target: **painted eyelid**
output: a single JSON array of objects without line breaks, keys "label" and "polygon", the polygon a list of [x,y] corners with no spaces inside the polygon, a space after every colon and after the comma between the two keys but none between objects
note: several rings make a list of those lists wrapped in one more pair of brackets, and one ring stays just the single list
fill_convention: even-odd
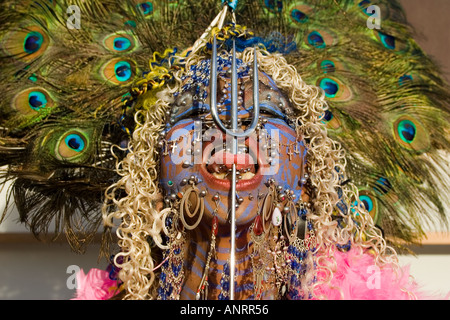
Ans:
[{"label": "painted eyelid", "polygon": [[278,117],[281,119],[285,119],[286,117],[286,116],[281,110],[274,106],[270,105],[266,103],[260,103],[260,110],[269,112],[269,113]]},{"label": "painted eyelid", "polygon": [[[295,140],[296,136],[295,131],[295,129],[287,124],[284,120],[285,119],[275,118],[271,118],[267,124],[265,125],[265,129],[277,129],[281,130],[282,134],[286,137],[291,140]],[[292,134],[288,132],[281,129],[280,126],[283,127],[287,128],[292,131]]]},{"label": "painted eyelid", "polygon": [[210,112],[210,106],[207,104],[202,104],[202,107],[195,107],[193,106],[189,107],[185,110],[180,113],[177,112],[175,116],[172,118],[176,121],[180,121],[186,118],[193,113],[197,112],[198,113],[205,114],[209,112]]}]

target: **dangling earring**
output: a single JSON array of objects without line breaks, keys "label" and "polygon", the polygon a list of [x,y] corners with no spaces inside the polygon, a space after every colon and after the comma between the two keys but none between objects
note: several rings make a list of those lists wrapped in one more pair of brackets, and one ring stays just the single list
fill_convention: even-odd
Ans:
[{"label": "dangling earring", "polygon": [[224,264],[223,271],[220,282],[221,288],[222,288],[220,293],[218,297],[219,300],[229,300],[230,278],[230,263],[228,259],[227,262]]},{"label": "dangling earring", "polygon": [[269,190],[263,200],[260,215],[262,219],[263,223],[263,228],[265,233],[269,232],[272,224],[271,223],[272,216],[274,208],[275,198],[275,190],[273,186],[274,181],[272,180],[268,182],[269,186],[268,185]]},{"label": "dangling earring", "polygon": [[288,292],[290,299],[296,300],[304,298],[302,292],[302,279],[307,270],[307,266],[305,262],[308,254],[312,254],[315,248],[316,243],[314,230],[307,217],[308,211],[307,205],[300,201],[299,206],[297,220],[296,224],[289,236],[289,244],[286,253],[286,260],[288,277],[289,281],[288,285],[289,287]]},{"label": "dangling earring", "polygon": [[169,248],[163,253],[163,262],[161,266],[161,272],[159,282],[158,295],[157,300],[179,300],[183,282],[184,282],[184,267],[185,245],[186,236],[184,231],[178,231],[178,212],[173,208],[169,210],[169,214],[164,216],[163,222],[164,224],[164,231],[168,237],[168,244]]},{"label": "dangling earring", "polygon": [[[204,212],[204,199],[201,195],[200,190],[196,187],[194,182],[192,182],[191,187],[185,191],[182,197],[180,204],[180,219],[184,227],[188,230],[192,230],[196,228],[199,224],[203,216]],[[196,216],[198,216],[196,221],[190,225],[186,220],[185,213],[189,219],[193,219]],[[195,196],[195,208],[192,210],[191,196],[193,193]]]},{"label": "dangling earring", "polygon": [[216,198],[215,203],[216,203],[216,207],[213,212],[213,216],[211,230],[211,236],[210,247],[206,261],[204,270],[203,275],[198,288],[196,295],[196,300],[206,300],[208,296],[208,288],[209,284],[208,281],[209,267],[212,255],[216,252],[216,238],[218,231],[218,223],[217,212],[219,208],[219,202],[220,200]]},{"label": "dangling earring", "polygon": [[264,289],[264,280],[265,266],[262,258],[264,254],[263,252],[264,248],[265,239],[264,224],[262,216],[261,218],[259,195],[258,197],[258,214],[250,228],[250,235],[252,243],[252,252],[250,256],[252,265],[254,281],[254,294],[255,300],[260,300]]}]

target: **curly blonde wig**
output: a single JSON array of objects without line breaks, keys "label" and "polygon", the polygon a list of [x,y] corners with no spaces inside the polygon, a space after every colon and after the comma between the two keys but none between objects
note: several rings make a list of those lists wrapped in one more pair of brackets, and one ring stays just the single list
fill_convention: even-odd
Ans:
[{"label": "curly blonde wig", "polygon": [[[281,54],[271,54],[261,48],[257,52],[260,70],[268,74],[288,97],[295,110],[297,129],[307,142],[307,166],[313,188],[310,201],[312,205],[308,217],[313,224],[317,243],[315,251],[308,254],[307,263],[309,267],[304,279],[306,297],[327,298],[315,295],[314,288],[319,285],[330,282],[336,269],[333,253],[341,246],[349,245],[360,253],[370,251],[379,265],[388,263],[397,267],[397,258],[394,250],[387,246],[379,229],[375,227],[371,217],[359,203],[354,200],[359,198],[357,189],[351,184],[341,184],[345,172],[346,160],[344,152],[339,144],[328,137],[325,126],[321,121],[324,111],[327,107],[323,92],[318,87],[306,84],[293,66],[289,64]],[[136,126],[128,150],[128,156],[117,165],[117,171],[122,178],[107,190],[104,211],[104,223],[113,227],[115,218],[120,221],[116,231],[121,249],[120,253],[116,255],[116,264],[121,270],[119,276],[124,285],[127,299],[156,299],[157,277],[154,270],[157,264],[155,256],[156,246],[162,249],[167,248],[162,244],[163,222],[162,218],[168,209],[164,209],[158,175],[160,157],[157,145],[160,131],[164,128],[166,112],[170,109],[173,94],[181,88],[181,77],[190,66],[206,58],[198,54],[190,54],[183,69],[173,74],[176,80],[174,85],[166,87],[157,93],[149,92],[141,96],[138,103],[141,110],[136,116]],[[237,55],[245,64],[253,61],[254,50],[249,48]],[[347,213],[337,209],[336,205],[340,200],[347,204]],[[326,275],[324,279],[314,279],[318,271]],[[336,220],[337,215],[343,223],[339,225]],[[118,262],[119,256],[122,262]]]}]

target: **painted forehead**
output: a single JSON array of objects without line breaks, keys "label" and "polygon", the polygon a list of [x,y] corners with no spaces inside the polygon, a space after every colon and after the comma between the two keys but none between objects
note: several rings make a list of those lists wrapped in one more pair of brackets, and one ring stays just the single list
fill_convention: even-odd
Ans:
[{"label": "painted forehead", "polygon": [[[183,119],[190,118],[200,117],[210,118],[210,75],[211,65],[210,60],[203,60],[196,65],[192,65],[188,73],[181,78],[183,82],[180,91],[174,94],[175,98],[171,111],[170,123],[174,124]],[[292,108],[289,104],[287,97],[278,89],[274,81],[266,74],[260,71],[258,72],[259,86],[259,102],[261,113],[274,117],[284,119],[293,114]],[[237,58],[238,92],[238,117],[243,118],[251,117],[253,107],[253,80],[251,76],[252,72],[251,67],[252,63],[248,64]],[[218,56],[218,76],[216,80],[218,84],[217,101],[218,112],[220,116],[226,116],[230,114],[231,104],[231,56],[227,55]]]}]

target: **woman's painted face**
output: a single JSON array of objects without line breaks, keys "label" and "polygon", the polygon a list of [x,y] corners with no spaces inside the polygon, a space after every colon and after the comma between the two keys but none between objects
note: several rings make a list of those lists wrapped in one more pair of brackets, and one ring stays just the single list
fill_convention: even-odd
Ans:
[{"label": "woman's painted face", "polygon": [[[181,92],[177,95],[172,107],[171,124],[167,127],[164,141],[161,146],[161,182],[168,200],[182,197],[184,191],[195,185],[205,200],[205,212],[204,219],[210,220],[213,214],[218,216],[219,223],[226,223],[230,211],[231,177],[232,164],[236,163],[237,175],[237,194],[236,225],[247,225],[252,222],[258,213],[262,198],[268,191],[269,185],[280,188],[298,200],[301,196],[306,150],[303,141],[288,123],[287,116],[293,113],[288,101],[269,76],[259,71],[259,91],[260,119],[256,130],[247,137],[238,139],[238,154],[234,155],[231,151],[232,137],[217,129],[210,112],[209,79],[201,79],[201,74],[206,72],[209,67],[209,59],[192,68],[192,76],[185,77]],[[244,129],[252,121],[253,97],[253,81],[249,75],[248,67],[241,62],[238,66],[238,123]],[[231,104],[231,76],[227,59],[219,60],[219,72],[217,97],[219,118],[226,124],[229,119]],[[279,199],[281,206],[284,201]]]}]

